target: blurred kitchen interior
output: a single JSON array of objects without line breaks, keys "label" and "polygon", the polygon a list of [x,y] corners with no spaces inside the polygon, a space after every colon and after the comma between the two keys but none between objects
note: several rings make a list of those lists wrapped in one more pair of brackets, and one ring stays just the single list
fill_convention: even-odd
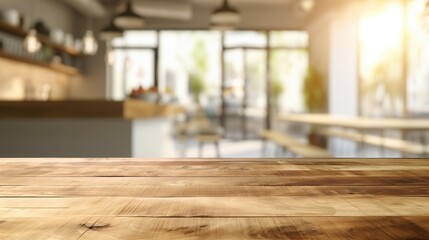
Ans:
[{"label": "blurred kitchen interior", "polygon": [[425,0],[143,0],[124,1],[108,0],[1,0],[0,6],[0,157],[281,157],[300,156],[371,157],[422,157],[428,155],[429,71],[429,8]]}]

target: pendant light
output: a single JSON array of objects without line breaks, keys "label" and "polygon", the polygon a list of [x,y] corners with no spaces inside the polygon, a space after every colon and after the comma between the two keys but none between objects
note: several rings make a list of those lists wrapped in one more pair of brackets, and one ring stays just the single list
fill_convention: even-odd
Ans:
[{"label": "pendant light", "polygon": [[[37,35],[37,32],[33,26],[29,31],[25,37],[23,46],[25,50],[29,53],[34,53],[38,52],[41,48],[42,45]],[[36,10],[35,9],[34,2],[33,5],[32,9]]]},{"label": "pendant light", "polygon": [[93,32],[91,30],[87,30],[83,38],[83,53],[86,55],[94,55],[97,53],[98,49],[98,43],[94,36]]},{"label": "pendant light", "polygon": [[41,48],[42,45],[37,36],[37,32],[35,29],[31,29],[28,33],[24,40],[24,46],[25,50],[29,53],[34,53],[38,52]]},{"label": "pendant light", "polygon": [[315,1],[313,0],[301,0],[300,5],[303,10],[308,13],[312,11],[315,5]]},{"label": "pendant light", "polygon": [[211,16],[211,23],[214,25],[235,25],[239,23],[241,19],[241,17],[237,9],[236,9],[229,5],[228,0],[223,0],[223,4],[219,8],[215,9]]},{"label": "pendant light", "polygon": [[141,16],[137,14],[133,11],[132,4],[130,0],[126,1],[126,6],[125,11],[119,14],[114,17],[114,24],[119,27],[125,29],[141,28],[144,27],[145,23],[145,19]]},{"label": "pendant light", "polygon": [[112,19],[107,27],[103,28],[99,34],[100,39],[104,40],[105,41],[110,41],[116,38],[124,36],[123,35],[123,30],[117,27],[114,23],[113,19]]}]

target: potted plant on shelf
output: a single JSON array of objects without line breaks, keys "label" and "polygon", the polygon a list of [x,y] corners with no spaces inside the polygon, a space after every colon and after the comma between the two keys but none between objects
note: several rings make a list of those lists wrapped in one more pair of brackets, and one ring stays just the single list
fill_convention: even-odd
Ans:
[{"label": "potted plant on shelf", "polygon": [[[327,88],[325,79],[321,73],[317,71],[314,67],[310,66],[307,71],[306,78],[305,76],[303,87],[304,102],[307,112],[312,113],[322,113],[326,112],[327,108]],[[308,136],[309,143],[317,146],[326,147],[326,140],[324,137],[317,134],[316,128],[312,127]]]}]

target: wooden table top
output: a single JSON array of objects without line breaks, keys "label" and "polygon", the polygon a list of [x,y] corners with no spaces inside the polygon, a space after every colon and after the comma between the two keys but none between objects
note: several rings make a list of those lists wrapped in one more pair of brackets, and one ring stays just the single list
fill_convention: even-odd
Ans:
[{"label": "wooden table top", "polygon": [[36,240],[41,239],[117,240],[132,239],[312,239],[376,240],[391,239],[429,239],[429,159],[320,159],[316,160],[302,159],[154,159],[0,159],[0,239]]},{"label": "wooden table top", "polygon": [[90,100],[75,100],[53,101],[0,101],[0,119],[29,119],[36,118],[40,119],[65,118],[112,118],[132,120],[136,119],[158,117],[168,117],[184,111],[183,107],[173,104],[159,104],[147,102],[140,100],[129,99],[124,101]]},{"label": "wooden table top", "polygon": [[376,118],[354,117],[342,116],[338,115],[322,114],[291,114],[279,117],[279,120],[283,121],[301,123],[324,126],[342,127],[346,128],[363,129],[385,129],[408,130],[429,130],[429,119],[416,119],[394,118]]}]

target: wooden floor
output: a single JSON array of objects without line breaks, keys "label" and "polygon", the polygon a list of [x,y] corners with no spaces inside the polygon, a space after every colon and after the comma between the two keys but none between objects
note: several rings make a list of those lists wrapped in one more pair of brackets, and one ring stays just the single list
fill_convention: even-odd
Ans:
[{"label": "wooden floor", "polygon": [[361,240],[406,239],[410,240],[429,239],[429,159],[400,160],[396,159],[352,159],[344,160],[324,159],[316,160],[294,159],[289,160],[275,159],[268,160],[244,159],[201,160],[197,159],[176,160],[140,159],[0,159],[0,239],[36,240],[43,239],[114,240],[125,239],[215,239],[330,239]]}]

